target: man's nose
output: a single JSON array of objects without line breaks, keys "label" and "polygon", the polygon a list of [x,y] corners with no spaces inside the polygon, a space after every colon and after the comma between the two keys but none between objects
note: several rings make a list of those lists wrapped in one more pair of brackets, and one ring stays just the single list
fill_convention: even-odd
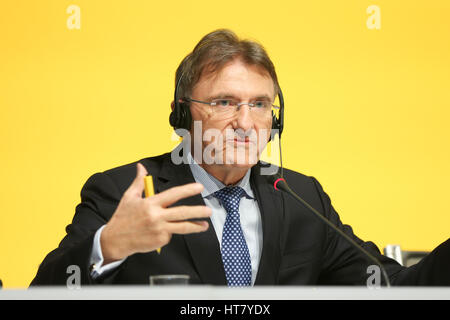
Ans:
[{"label": "man's nose", "polygon": [[237,127],[241,129],[245,132],[253,128],[254,122],[251,114],[252,112],[247,104],[242,104],[244,105],[239,106],[237,112],[237,117],[236,121]]}]

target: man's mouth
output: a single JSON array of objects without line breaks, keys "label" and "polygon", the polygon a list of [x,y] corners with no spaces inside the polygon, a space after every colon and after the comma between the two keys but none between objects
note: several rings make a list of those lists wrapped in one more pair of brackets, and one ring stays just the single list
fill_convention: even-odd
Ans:
[{"label": "man's mouth", "polygon": [[234,140],[235,143],[249,143],[250,141],[249,137],[235,137]]},{"label": "man's mouth", "polygon": [[254,139],[250,139],[252,138],[248,136],[244,137],[234,137],[226,140],[228,141],[225,142],[230,143],[231,143],[238,146],[247,146],[251,143],[255,143]]}]

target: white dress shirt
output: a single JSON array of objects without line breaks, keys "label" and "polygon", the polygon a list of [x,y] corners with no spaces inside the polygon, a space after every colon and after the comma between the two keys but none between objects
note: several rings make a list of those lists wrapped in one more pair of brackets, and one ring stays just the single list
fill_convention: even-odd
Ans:
[{"label": "white dress shirt", "polygon": [[[259,265],[262,249],[262,244],[263,238],[261,217],[258,205],[250,185],[250,168],[246,174],[237,185],[244,189],[244,195],[241,199],[239,207],[240,216],[242,229],[245,237],[251,258],[252,272],[252,285],[254,284]],[[213,193],[225,187],[223,183],[207,173],[202,167],[198,165],[189,152],[187,157],[191,171],[196,182],[200,183],[205,187],[201,194],[206,205],[212,209],[211,221],[220,245],[222,244],[222,235],[227,212],[218,199],[214,197]],[[105,272],[113,269],[120,265],[125,259],[108,264],[103,267],[103,257],[101,249],[100,240],[101,232],[104,226],[102,226],[95,234],[90,263],[92,267],[91,277],[96,278]]]}]

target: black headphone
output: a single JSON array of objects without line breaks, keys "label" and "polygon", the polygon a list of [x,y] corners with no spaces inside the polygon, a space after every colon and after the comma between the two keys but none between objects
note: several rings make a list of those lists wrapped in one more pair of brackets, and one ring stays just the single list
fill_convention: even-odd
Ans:
[{"label": "black headphone", "polygon": [[[184,101],[180,102],[178,94],[179,86],[183,77],[183,73],[177,82],[174,95],[174,107],[170,115],[169,120],[171,126],[175,129],[183,129],[190,130],[192,121],[192,116],[189,107],[189,103]],[[280,138],[283,130],[284,124],[284,100],[283,95],[281,89],[279,89],[278,96],[280,104],[279,115],[278,119],[272,111],[272,129],[277,130]]]}]

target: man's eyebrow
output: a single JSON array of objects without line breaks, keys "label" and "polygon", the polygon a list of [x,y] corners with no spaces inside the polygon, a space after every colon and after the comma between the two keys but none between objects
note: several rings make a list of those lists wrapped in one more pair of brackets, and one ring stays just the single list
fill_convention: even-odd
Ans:
[{"label": "man's eyebrow", "polygon": [[272,98],[268,95],[264,94],[266,95],[258,96],[252,99],[253,100],[267,100],[272,101]]},{"label": "man's eyebrow", "polygon": [[239,98],[234,95],[230,93],[220,93],[208,97],[209,100],[218,99],[232,99],[239,100]]},{"label": "man's eyebrow", "polygon": [[[240,98],[230,93],[220,93],[208,97],[208,100],[219,99],[228,99],[241,100]],[[257,96],[256,96],[250,99],[251,101],[260,100],[266,100],[271,101],[272,99],[269,95],[265,94]]]}]

